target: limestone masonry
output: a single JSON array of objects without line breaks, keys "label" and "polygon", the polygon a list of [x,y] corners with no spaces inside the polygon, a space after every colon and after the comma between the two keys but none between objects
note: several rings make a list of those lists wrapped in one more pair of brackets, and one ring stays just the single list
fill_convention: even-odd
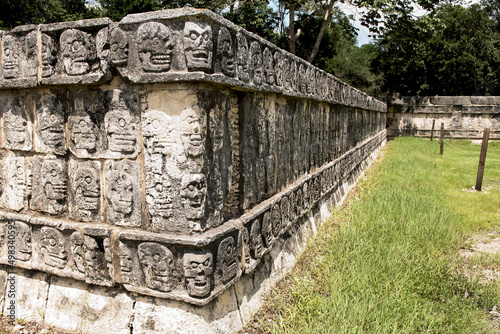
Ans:
[{"label": "limestone masonry", "polygon": [[[400,97],[390,102],[387,115],[388,123],[388,136],[409,135],[421,137],[430,137],[433,120],[435,120],[435,131],[440,130],[441,122],[445,127],[445,137],[452,138],[482,139],[484,128],[490,128],[490,139],[500,139],[500,96],[430,96]],[[439,135],[436,131],[434,135]]]},{"label": "limestone masonry", "polygon": [[[130,15],[116,23],[106,18],[16,28],[0,34],[0,106],[1,116],[0,185],[0,287],[5,293],[6,273],[16,267],[18,316],[28,315],[63,328],[84,330],[94,333],[232,332],[248,320],[266,291],[293,264],[293,260],[315,228],[343,198],[385,142],[386,105],[207,10],[181,9]],[[14,243],[8,243],[9,229],[15,231]],[[1,301],[6,311],[9,298]]]}]

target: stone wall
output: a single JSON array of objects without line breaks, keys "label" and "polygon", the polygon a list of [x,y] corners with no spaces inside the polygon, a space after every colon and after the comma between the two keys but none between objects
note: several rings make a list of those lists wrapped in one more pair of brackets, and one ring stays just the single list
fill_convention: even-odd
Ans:
[{"label": "stone wall", "polygon": [[435,120],[435,130],[439,130],[443,121],[445,128],[445,137],[452,138],[482,139],[484,128],[490,128],[490,139],[500,139],[500,96],[449,96],[417,97],[413,96],[393,99],[389,104],[387,117],[388,123],[387,128],[389,137],[404,135],[423,137],[430,137],[433,120]]},{"label": "stone wall", "polygon": [[328,214],[328,209],[341,201],[385,141],[386,105],[207,10],[183,9],[130,15],[117,23],[102,19],[18,27],[1,35],[0,97],[1,127],[0,261],[4,285],[7,272],[16,272],[16,298],[6,297],[3,306],[7,315],[13,299],[19,316],[31,316],[63,328],[102,333],[231,332],[243,324],[261,303],[261,297],[291,266],[307,237]]}]

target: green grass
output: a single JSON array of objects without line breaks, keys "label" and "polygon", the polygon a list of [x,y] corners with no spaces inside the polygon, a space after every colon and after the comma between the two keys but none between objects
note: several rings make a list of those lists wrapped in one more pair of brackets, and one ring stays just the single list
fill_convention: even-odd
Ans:
[{"label": "green grass", "polygon": [[[488,310],[500,303],[500,286],[497,282],[483,283],[466,278],[462,273],[467,269],[458,253],[472,234],[500,228],[500,143],[490,143],[486,164],[483,192],[462,191],[475,185],[480,146],[464,141],[449,141],[457,148],[445,144],[445,155],[439,156],[439,142],[413,138],[397,138],[383,151],[384,159],[377,161],[343,206],[334,211],[331,219],[322,226],[316,238],[311,241],[294,269],[273,293],[265,308],[257,316],[248,331],[270,333],[487,333],[500,331],[489,318]],[[499,267],[499,256],[481,257],[482,264]]]}]

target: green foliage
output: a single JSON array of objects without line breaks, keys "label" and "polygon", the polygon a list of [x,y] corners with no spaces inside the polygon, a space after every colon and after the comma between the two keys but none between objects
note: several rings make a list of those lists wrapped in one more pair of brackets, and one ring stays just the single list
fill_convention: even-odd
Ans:
[{"label": "green foliage", "polygon": [[495,30],[495,22],[488,17],[486,12],[477,5],[473,5],[467,8],[461,6],[445,5],[438,9],[436,13],[406,22],[406,27],[404,31],[399,29],[385,31],[383,36],[380,40],[380,54],[374,66],[385,75],[385,87],[391,91],[396,91],[404,95],[491,95],[500,94],[500,37],[499,32]]},{"label": "green foliage", "polygon": [[333,74],[350,85],[365,92],[370,95],[375,96],[379,96],[383,95],[381,88],[383,76],[374,72],[371,65],[374,60],[378,55],[379,47],[374,44],[365,44],[359,47],[352,43],[344,43],[337,47],[337,53],[332,57],[327,60],[324,69]]},{"label": "green foliage", "polygon": [[19,25],[30,24],[37,24],[84,19],[102,16],[102,11],[97,7],[87,7],[84,0],[2,0],[0,3],[0,27],[7,28],[12,28]]},{"label": "green foliage", "polygon": [[116,21],[120,20],[126,15],[134,13],[139,13],[164,9],[181,8],[187,6],[198,8],[206,8],[219,13],[229,5],[230,1],[226,0],[167,0],[100,0],[101,5],[105,10],[107,16]]},{"label": "green foliage", "polygon": [[278,21],[277,13],[269,5],[269,1],[265,0],[248,0],[240,2],[239,6],[228,12],[223,13],[224,17],[250,31],[270,41],[275,41],[277,36],[275,31]]}]

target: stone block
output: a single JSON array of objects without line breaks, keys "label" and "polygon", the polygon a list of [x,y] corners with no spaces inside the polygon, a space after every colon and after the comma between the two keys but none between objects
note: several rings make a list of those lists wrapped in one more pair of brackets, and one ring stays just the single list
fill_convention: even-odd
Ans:
[{"label": "stone block", "polygon": [[469,96],[434,96],[430,97],[430,103],[434,105],[469,105],[471,104],[471,100]]},{"label": "stone block", "polygon": [[107,288],[90,285],[65,278],[53,277],[49,288],[45,318],[46,323],[62,329],[74,331],[79,331],[91,333],[116,333],[129,334],[132,320],[134,301],[129,295],[115,288]]},{"label": "stone block", "polygon": [[23,319],[41,322],[47,313],[46,304],[49,291],[49,275],[44,273],[21,270],[17,269],[14,273],[9,273],[9,279],[7,286],[7,290],[4,309],[4,314],[10,314],[9,305],[15,305],[15,313],[16,319]]}]

